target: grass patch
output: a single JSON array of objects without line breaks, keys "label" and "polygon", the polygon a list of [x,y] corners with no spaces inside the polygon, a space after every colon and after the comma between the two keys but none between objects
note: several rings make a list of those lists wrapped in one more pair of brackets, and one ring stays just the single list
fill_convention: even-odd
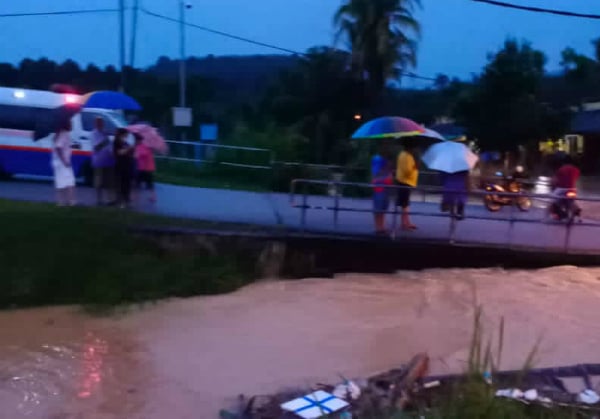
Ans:
[{"label": "grass patch", "polygon": [[157,168],[156,181],[164,183],[186,186],[220,189],[245,190],[259,192],[266,192],[271,190],[272,182],[272,171],[264,169],[241,168],[215,165],[209,163],[199,166],[192,162],[160,160],[157,163]]},{"label": "grass patch", "polygon": [[145,225],[230,228],[235,226],[187,220],[175,220],[164,217],[132,213],[115,210],[91,208],[57,208],[51,205],[8,201],[0,201],[0,247],[0,308],[65,304],[81,304],[89,306],[108,306],[152,300],[169,296],[181,297],[204,294],[214,294],[232,291],[250,282],[253,277],[253,263],[232,249],[231,254],[215,256],[190,252],[183,254],[167,252],[150,242],[133,237],[128,231],[131,226]]}]

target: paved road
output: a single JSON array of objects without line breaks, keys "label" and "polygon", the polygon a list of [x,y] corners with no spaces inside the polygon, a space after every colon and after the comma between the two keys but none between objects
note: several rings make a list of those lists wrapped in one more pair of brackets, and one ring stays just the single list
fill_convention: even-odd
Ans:
[{"label": "paved road", "polygon": [[[511,208],[505,208],[497,214],[488,213],[482,205],[468,205],[466,220],[456,223],[451,236],[456,243],[536,248],[550,250],[564,250],[567,235],[570,251],[579,253],[584,252],[600,253],[600,222],[590,219],[584,220],[584,224],[573,226],[569,231],[562,223],[540,222],[545,216],[540,204],[529,212],[512,211],[513,222],[506,221],[511,217]],[[290,228],[301,228],[301,209],[292,207],[288,194],[262,193],[196,188],[168,185],[156,185],[160,201],[154,205],[144,201],[134,206],[137,211],[178,217],[227,222],[248,223],[267,226],[281,225]],[[306,214],[306,228],[312,231],[358,234],[372,234],[371,201],[366,199],[340,199],[339,208],[349,208],[365,212],[339,212],[336,227],[332,211],[309,209]],[[418,232],[400,233],[397,239],[450,240],[451,234],[450,218],[440,213],[438,204],[430,197],[423,202],[414,202],[412,209],[416,214],[412,219],[419,227]],[[19,182],[0,182],[0,197],[9,199],[48,202],[53,201],[53,188],[47,183]],[[332,198],[317,196],[308,196],[307,204],[312,207],[332,207],[334,202]],[[80,201],[84,204],[92,205],[94,201],[93,190],[81,187],[78,191]],[[301,204],[301,197],[296,197],[296,203]],[[479,219],[489,216],[493,219]],[[391,215],[388,220],[391,226]]]}]

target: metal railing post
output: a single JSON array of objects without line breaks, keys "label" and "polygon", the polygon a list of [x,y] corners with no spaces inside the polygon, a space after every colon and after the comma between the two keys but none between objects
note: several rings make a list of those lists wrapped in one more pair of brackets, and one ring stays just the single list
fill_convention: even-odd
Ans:
[{"label": "metal railing post", "polygon": [[339,196],[338,189],[339,185],[335,181],[334,183],[334,192],[335,190],[334,199],[334,227],[337,231],[338,226],[339,206]]},{"label": "metal railing post", "polygon": [[449,242],[451,244],[455,244],[456,225],[457,223],[456,216],[451,213],[449,216],[450,221]]},{"label": "metal railing post", "polygon": [[392,204],[394,209],[392,213],[393,220],[392,221],[392,232],[391,237],[394,241],[396,239],[398,226],[397,224],[398,212],[397,199],[398,187],[395,187],[394,189],[393,187],[394,193],[392,197]]},{"label": "metal railing post", "polygon": [[509,227],[507,241],[507,245],[510,249],[512,246],[512,240],[515,220],[514,215],[516,204],[517,206],[516,202],[517,201],[513,202],[510,208],[509,219]]},{"label": "metal railing post", "polygon": [[566,230],[564,246],[564,252],[567,253],[569,252],[570,239],[572,226],[574,224],[570,221],[569,221],[566,226]]},{"label": "metal railing post", "polygon": [[307,192],[307,185],[306,183],[304,184],[302,201],[301,216],[301,227],[302,231],[306,231],[307,200],[308,197]]}]

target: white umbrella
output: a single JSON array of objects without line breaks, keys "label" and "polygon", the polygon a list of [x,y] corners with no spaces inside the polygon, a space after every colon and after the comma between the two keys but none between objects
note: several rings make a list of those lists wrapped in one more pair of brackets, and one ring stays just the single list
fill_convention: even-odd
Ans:
[{"label": "white umbrella", "polygon": [[452,142],[447,141],[434,144],[423,154],[422,159],[425,164],[431,169],[447,173],[454,173],[471,170],[478,161],[478,156],[462,143]]}]

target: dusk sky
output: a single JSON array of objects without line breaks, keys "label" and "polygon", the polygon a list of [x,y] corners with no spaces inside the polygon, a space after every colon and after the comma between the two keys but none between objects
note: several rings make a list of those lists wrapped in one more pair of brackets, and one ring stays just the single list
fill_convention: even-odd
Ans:
[{"label": "dusk sky", "polygon": [[[423,8],[417,15],[423,25],[423,35],[419,50],[419,63],[415,72],[424,76],[434,76],[439,73],[465,78],[482,69],[488,52],[497,50],[507,36],[529,40],[549,56],[548,70],[557,70],[561,51],[565,46],[571,46],[582,52],[592,54],[590,40],[600,36],[600,21],[555,16],[500,8],[467,0],[423,0]],[[193,7],[187,14],[187,20],[200,25],[300,51],[316,45],[333,45],[332,16],[342,0],[189,0]],[[46,57],[56,60],[74,59],[81,63],[93,62],[102,65],[118,63],[118,35],[117,14],[2,18],[0,29],[1,52],[0,61],[16,63],[26,57],[37,58]],[[163,55],[178,57],[178,25],[140,14],[136,66],[147,66]],[[189,55],[266,54],[278,52],[190,28],[187,33]],[[117,6],[118,0],[2,0],[0,7],[0,13],[39,12],[91,8],[112,8]],[[600,14],[600,0],[509,0],[514,3],[588,13]],[[144,8],[176,18],[178,0],[142,0]],[[130,28],[130,15],[126,22]]]}]

